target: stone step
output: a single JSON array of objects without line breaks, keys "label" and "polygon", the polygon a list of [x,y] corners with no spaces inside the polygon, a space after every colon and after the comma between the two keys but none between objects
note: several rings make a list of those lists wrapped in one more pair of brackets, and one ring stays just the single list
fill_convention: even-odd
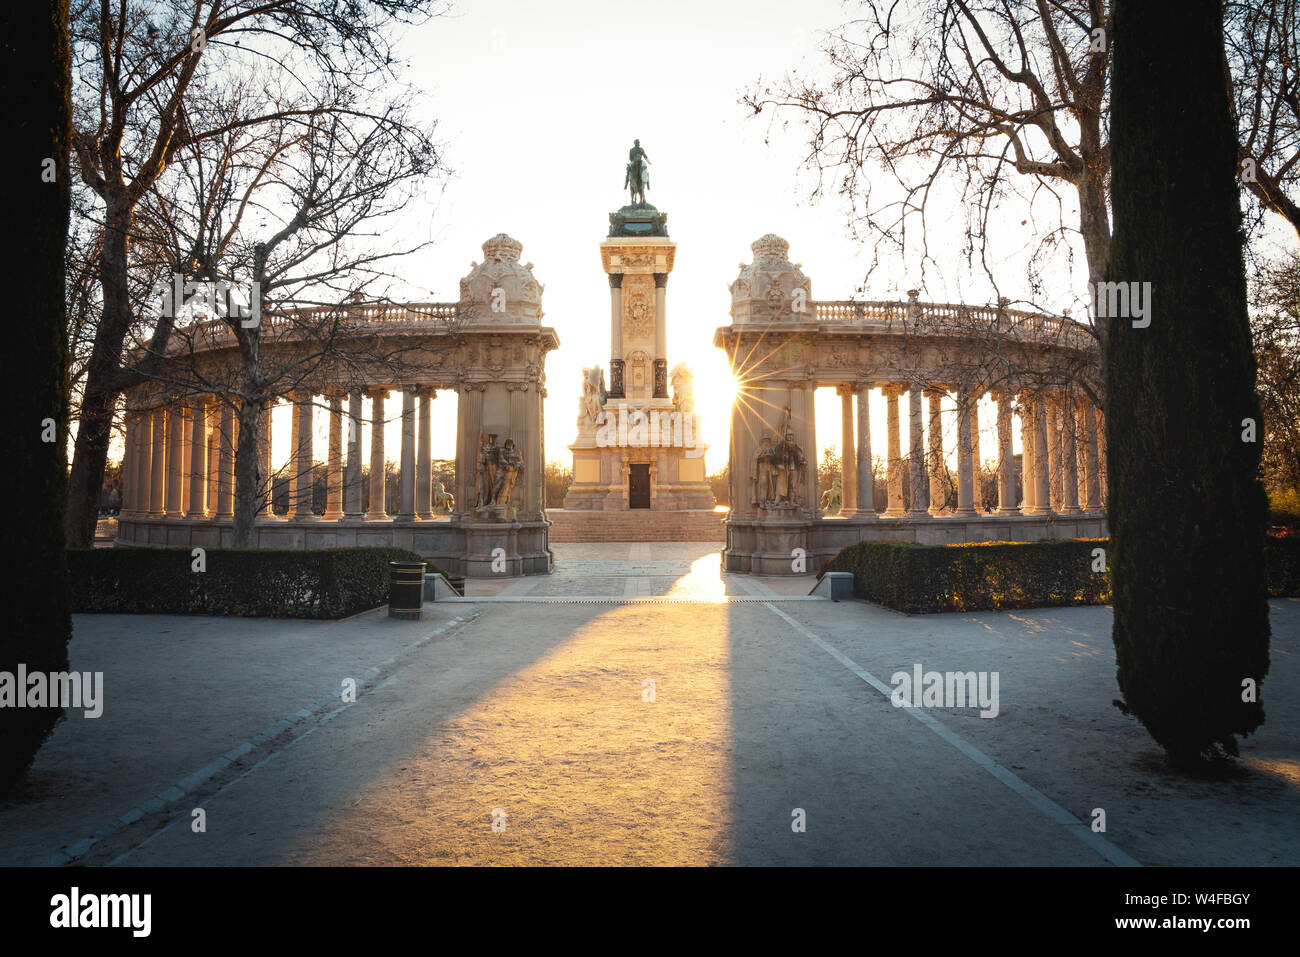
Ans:
[{"label": "stone step", "polygon": [[581,511],[577,510],[548,509],[547,516],[552,522],[548,538],[553,542],[679,541],[725,542],[725,523],[728,513],[702,510]]}]

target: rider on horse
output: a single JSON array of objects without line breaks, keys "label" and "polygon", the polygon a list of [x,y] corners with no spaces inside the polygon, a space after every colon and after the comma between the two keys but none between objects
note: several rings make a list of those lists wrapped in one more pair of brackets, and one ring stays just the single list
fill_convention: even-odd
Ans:
[{"label": "rider on horse", "polygon": [[647,154],[641,147],[638,138],[634,142],[634,147],[630,150],[624,186],[631,189],[633,203],[645,203],[645,190],[648,186],[648,171],[646,167],[649,162]]}]

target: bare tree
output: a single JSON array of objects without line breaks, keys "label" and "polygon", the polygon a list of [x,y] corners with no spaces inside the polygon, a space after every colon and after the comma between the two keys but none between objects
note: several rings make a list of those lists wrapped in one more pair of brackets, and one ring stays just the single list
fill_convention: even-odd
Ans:
[{"label": "bare tree", "polygon": [[1238,129],[1239,179],[1264,209],[1285,219],[1300,237],[1300,93],[1300,0],[1252,0],[1225,4],[1225,50]]},{"label": "bare tree", "polygon": [[[1050,227],[1038,230],[1030,259],[1031,292],[1040,288],[1040,265],[1076,231],[1082,238],[1090,284],[1101,278],[1110,241],[1108,206],[1109,143],[1107,129],[1110,12],[1104,0],[936,0],[907,8],[893,1],[864,3],[864,16],[840,28],[826,44],[832,76],[824,83],[789,78],[775,86],[759,83],[742,98],[756,113],[770,106],[799,112],[812,126],[807,163],[819,173],[819,192],[833,185],[851,202],[856,225],[891,249],[906,252],[913,221],[919,226],[922,276],[931,259],[926,232],[928,217],[951,212],[929,204],[942,179],[953,178],[971,211],[965,227],[968,250],[994,280],[986,255],[995,215],[1009,195],[1016,194],[1032,208],[1045,197],[1054,211]],[[876,203],[870,182],[882,167],[901,189],[901,198]]]},{"label": "bare tree", "polygon": [[[201,280],[249,291],[248,306],[177,323],[175,310],[160,310],[156,328],[171,327],[165,338],[155,331],[139,348],[134,367],[175,394],[214,394],[231,408],[237,428],[235,458],[234,540],[238,548],[251,545],[254,520],[270,489],[258,452],[263,417],[277,398],[325,378],[343,388],[364,382],[368,368],[401,366],[404,347],[353,335],[356,317],[377,299],[372,285],[389,276],[384,265],[427,245],[395,246],[371,242],[388,220],[425,189],[440,160],[428,132],[412,124],[403,107],[391,103],[381,115],[362,116],[340,109],[337,96],[305,117],[290,117],[195,144],[177,165],[185,174],[171,193],[153,197],[140,214],[176,261],[177,277],[185,267]],[[225,346],[226,361],[213,361],[213,347]]]},{"label": "bare tree", "polygon": [[274,62],[281,81],[300,95],[321,85],[362,89],[373,81],[397,82],[386,30],[388,23],[418,20],[432,14],[437,0],[181,0],[171,5],[81,0],[71,10],[74,164],[77,175],[98,200],[104,232],[97,262],[101,307],[85,369],[65,524],[70,545],[88,545],[93,534],[96,498],[104,471],[116,402],[122,390],[140,377],[123,359],[127,337],[138,317],[131,291],[130,256],[139,206],[183,149],[238,129],[307,114],[308,108],[294,106],[294,96],[270,96],[267,112],[234,119],[201,115],[200,106],[213,92],[254,64]]}]

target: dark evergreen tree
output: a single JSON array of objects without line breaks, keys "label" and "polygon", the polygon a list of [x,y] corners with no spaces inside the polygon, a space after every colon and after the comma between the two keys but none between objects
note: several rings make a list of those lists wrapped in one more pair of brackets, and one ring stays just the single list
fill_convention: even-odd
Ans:
[{"label": "dark evergreen tree", "polygon": [[[6,385],[12,417],[6,440],[13,453],[5,471],[17,485],[3,498],[14,505],[5,512],[6,541],[22,553],[6,572],[5,623],[0,632],[0,672],[9,672],[11,688],[21,664],[30,672],[66,671],[71,630],[62,521],[67,485],[68,404],[64,278],[65,242],[69,219],[70,71],[67,0],[6,4],[0,16],[0,45],[3,49],[11,156],[17,167],[11,174],[9,229],[22,243],[10,252],[15,268],[6,287],[8,301]],[[0,709],[0,794],[21,778],[63,711],[50,707],[12,707],[13,699]],[[25,695],[26,688],[13,688],[15,695]]]},{"label": "dark evergreen tree", "polygon": [[1242,687],[1249,678],[1258,690],[1268,669],[1269,625],[1264,576],[1265,495],[1258,477],[1261,427],[1247,305],[1237,152],[1223,59],[1222,12],[1220,0],[1116,0],[1114,10],[1111,129],[1114,229],[1106,280],[1150,289],[1147,318],[1112,313],[1108,318],[1106,421],[1114,628],[1122,709],[1136,716],[1176,763],[1189,765],[1236,753],[1236,737],[1253,731],[1264,721],[1263,705]]}]

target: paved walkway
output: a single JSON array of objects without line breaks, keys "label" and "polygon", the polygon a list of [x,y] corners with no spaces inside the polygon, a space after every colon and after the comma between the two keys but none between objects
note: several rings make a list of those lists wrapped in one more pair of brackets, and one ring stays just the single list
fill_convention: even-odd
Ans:
[{"label": "paved walkway", "polygon": [[[1080,864],[1279,864],[1300,862],[1300,667],[1300,600],[1273,602],[1274,657],[1264,691],[1269,723],[1244,744],[1240,773],[1225,781],[1192,781],[1170,772],[1146,733],[1109,703],[1117,694],[1106,607],[908,618],[865,603],[807,599],[811,581],[720,574],[715,544],[556,545],[556,575],[473,584],[468,600],[429,605],[423,622],[389,621],[381,611],[334,623],[78,615],[72,653],[74,668],[104,671],[108,697],[103,718],[66,720],[42,751],[26,788],[0,807],[0,863],[175,864]],[[971,707],[899,709],[888,700],[892,674],[923,670],[999,672],[999,715],[985,720]],[[359,688],[355,702],[341,700],[339,689],[350,678]],[[1086,826],[1104,809],[1105,833]]]}]

